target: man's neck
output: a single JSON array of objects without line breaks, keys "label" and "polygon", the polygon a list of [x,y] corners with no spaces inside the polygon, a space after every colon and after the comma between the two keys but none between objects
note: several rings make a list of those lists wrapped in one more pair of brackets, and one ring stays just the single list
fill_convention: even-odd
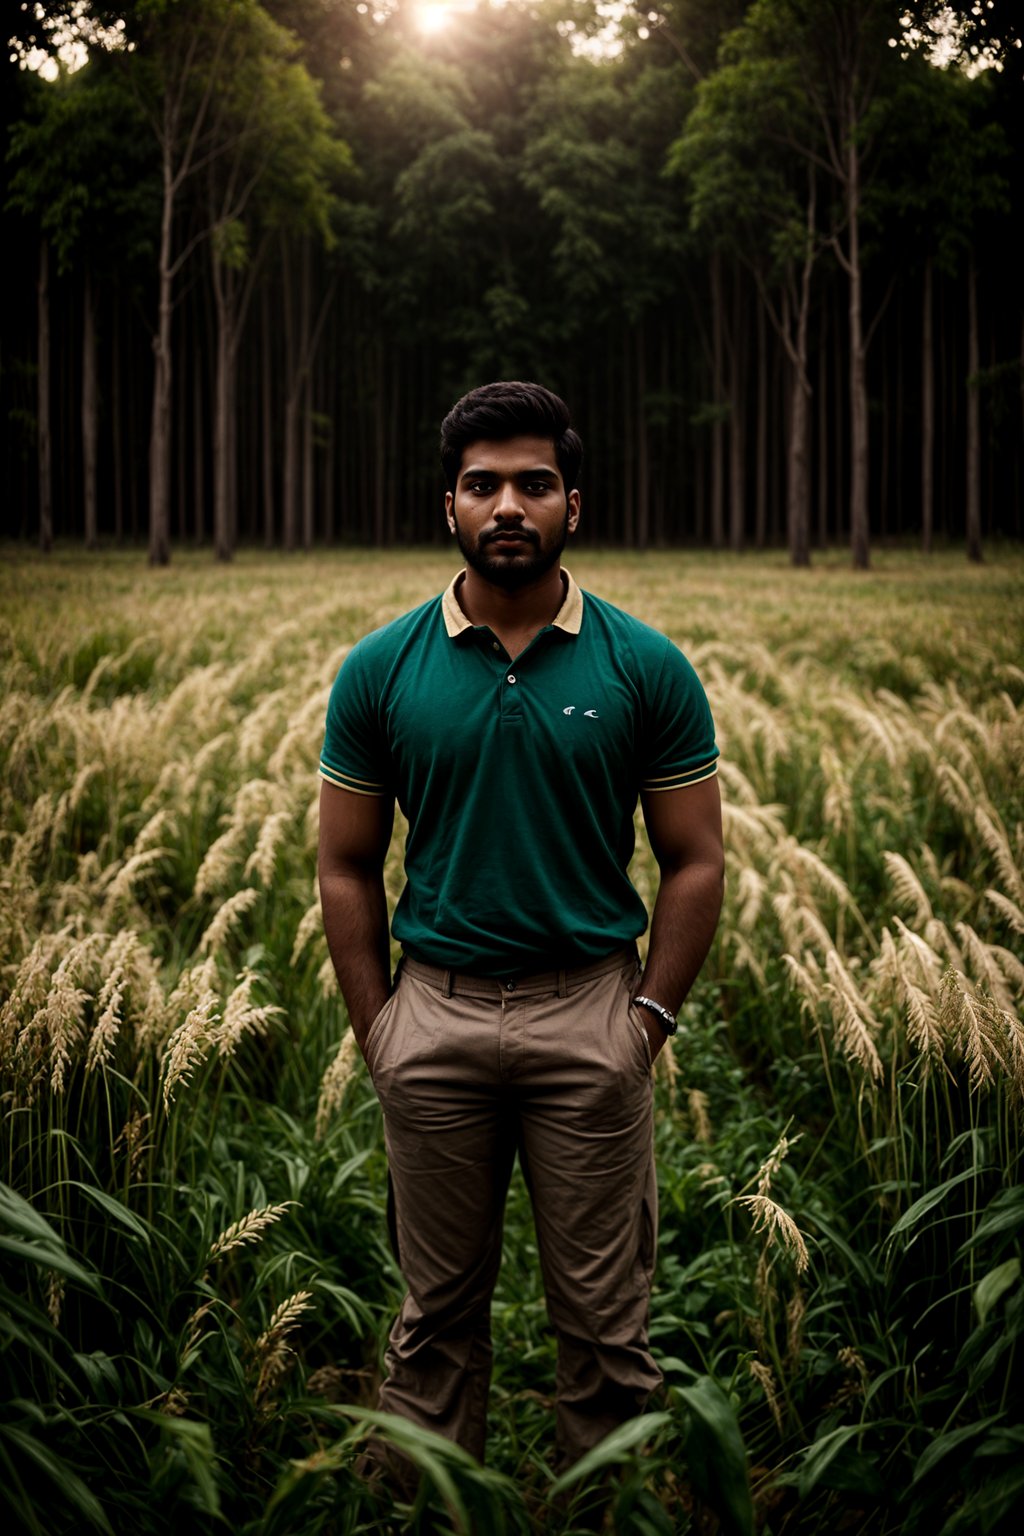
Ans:
[{"label": "man's neck", "polygon": [[470,567],[456,587],[456,596],[462,610],[473,625],[486,625],[502,640],[511,656],[526,648],[539,631],[554,620],[564,603],[569,583],[557,564],[535,582],[510,590],[489,582]]}]

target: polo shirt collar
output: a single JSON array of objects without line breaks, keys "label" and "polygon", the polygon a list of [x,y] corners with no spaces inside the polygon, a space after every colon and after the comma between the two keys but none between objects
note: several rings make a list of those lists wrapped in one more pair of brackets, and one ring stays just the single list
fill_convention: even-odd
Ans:
[{"label": "polo shirt collar", "polygon": [[[583,594],[569,571],[563,565],[562,570],[566,578],[566,594],[562,604],[551,625],[573,635],[579,635],[583,613]],[[465,575],[464,570],[457,573],[442,596],[442,610],[447,635],[453,639],[474,627],[461,608],[456,593]]]}]

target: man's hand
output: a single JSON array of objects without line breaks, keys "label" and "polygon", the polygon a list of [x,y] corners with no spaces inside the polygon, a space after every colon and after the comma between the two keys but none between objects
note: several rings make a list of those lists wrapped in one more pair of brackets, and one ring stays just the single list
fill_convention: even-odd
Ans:
[{"label": "man's hand", "polygon": [[[642,805],[648,836],[662,876],[653,912],[647,963],[637,990],[677,1014],[700,970],[716,930],[723,895],[724,867],[720,793],[716,776],[684,788],[643,794]],[[651,1046],[652,1059],[661,1051],[667,1037],[656,1014],[640,1005]]]},{"label": "man's hand", "polygon": [[371,1023],[390,995],[391,984],[388,918],[383,877],[384,862],[390,842],[394,816],[394,797],[359,794],[322,782],[320,800],[319,881],[327,942],[356,1040],[362,1051]]}]

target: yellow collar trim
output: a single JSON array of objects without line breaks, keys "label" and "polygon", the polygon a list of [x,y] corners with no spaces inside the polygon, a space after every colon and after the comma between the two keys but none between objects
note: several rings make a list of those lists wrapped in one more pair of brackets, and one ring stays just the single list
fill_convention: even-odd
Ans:
[{"label": "yellow collar trim", "polygon": [[[553,626],[575,635],[580,632],[583,614],[583,594],[569,571],[563,566],[562,571],[566,578],[566,594],[562,605],[553,621]],[[454,638],[466,630],[473,627],[458,602],[457,591],[465,576],[464,570],[456,574],[442,596],[442,610],[446,631],[450,639]]]}]

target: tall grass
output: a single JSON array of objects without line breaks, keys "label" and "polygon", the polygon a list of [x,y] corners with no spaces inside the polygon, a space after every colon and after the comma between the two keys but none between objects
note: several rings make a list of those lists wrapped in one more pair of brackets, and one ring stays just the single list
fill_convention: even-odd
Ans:
[{"label": "tall grass", "polygon": [[[315,887],[316,763],[329,683],[353,640],[444,585],[451,563],[439,553],[269,561],[244,556],[229,572],[188,560],[152,573],[125,556],[14,561],[1,570],[0,1055],[2,1086],[0,1502],[26,1531],[341,1531],[417,1529],[568,1532],[593,1526],[595,1500],[617,1531],[878,1531],[996,1532],[1024,1498],[1021,1128],[1024,1099],[1024,685],[1020,556],[977,570],[890,553],[863,579],[829,563],[796,575],[776,559],[582,556],[573,566],[583,583],[663,628],[684,645],[708,687],[722,743],[728,878],[724,921],[674,1047],[655,1077],[662,1230],[651,1332],[667,1378],[664,1399],[561,1482],[551,1468],[553,1362],[524,1187],[514,1182],[495,1315],[496,1356],[489,1467],[373,1409],[383,1343],[401,1287],[385,1238],[386,1179],[379,1116],[328,965]],[[391,1439],[423,1474],[412,1504],[356,1474],[369,1435]],[[634,879],[649,899],[657,876],[639,823]],[[392,902],[402,884],[399,837],[385,871]]]}]

